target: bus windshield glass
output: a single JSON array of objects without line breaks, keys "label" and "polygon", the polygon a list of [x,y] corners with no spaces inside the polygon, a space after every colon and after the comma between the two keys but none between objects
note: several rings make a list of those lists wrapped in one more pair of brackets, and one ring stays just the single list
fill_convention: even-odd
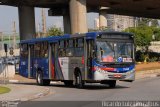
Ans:
[{"label": "bus windshield glass", "polygon": [[97,60],[100,62],[117,62],[119,63],[126,62],[124,63],[129,62],[133,62],[133,43],[129,42],[117,42],[101,41],[97,41]]}]

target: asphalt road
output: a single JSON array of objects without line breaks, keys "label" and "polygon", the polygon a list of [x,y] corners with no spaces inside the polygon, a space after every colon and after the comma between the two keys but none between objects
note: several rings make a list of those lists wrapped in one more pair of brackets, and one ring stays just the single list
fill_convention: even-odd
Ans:
[{"label": "asphalt road", "polygon": [[[86,105],[90,105],[91,103],[92,107],[97,107],[96,103],[92,102],[75,102],[78,101],[160,101],[160,77],[154,77],[156,78],[151,78],[138,80],[132,83],[120,82],[117,83],[117,87],[113,89],[109,88],[107,85],[91,84],[87,84],[84,89],[77,89],[73,87],[65,87],[65,86],[61,84],[53,85],[49,86],[52,93],[52,94],[46,96],[42,98],[35,100],[37,102],[31,103],[33,104],[27,103],[27,106],[31,106],[32,105],[37,106],[41,105],[42,106],[46,105],[47,106],[52,105],[52,107],[57,107],[52,104],[63,105],[58,107],[91,107]],[[63,101],[75,101],[74,103],[70,102],[67,103]],[[56,101],[62,101],[60,102],[55,102]]]}]

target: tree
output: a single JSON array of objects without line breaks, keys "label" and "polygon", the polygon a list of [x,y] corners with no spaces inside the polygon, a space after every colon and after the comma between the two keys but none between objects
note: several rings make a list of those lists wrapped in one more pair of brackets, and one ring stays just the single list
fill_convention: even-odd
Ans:
[{"label": "tree", "polygon": [[147,52],[148,50],[149,45],[150,47],[150,42],[152,41],[152,37],[153,33],[152,27],[142,26],[144,27],[130,28],[129,28],[124,31],[128,31],[134,34],[135,36],[135,43],[136,47],[140,47],[142,50]]},{"label": "tree", "polygon": [[160,28],[154,27],[153,28],[153,34],[155,38],[154,37],[154,41],[160,41]]},{"label": "tree", "polygon": [[50,36],[60,36],[64,34],[64,33],[61,29],[54,26],[54,27],[49,28],[47,31],[47,35]]},{"label": "tree", "polygon": [[149,25],[153,27],[157,27],[159,24],[158,25],[158,20],[157,19],[143,18],[139,18],[138,22],[138,26],[141,27],[145,26],[149,26]]}]

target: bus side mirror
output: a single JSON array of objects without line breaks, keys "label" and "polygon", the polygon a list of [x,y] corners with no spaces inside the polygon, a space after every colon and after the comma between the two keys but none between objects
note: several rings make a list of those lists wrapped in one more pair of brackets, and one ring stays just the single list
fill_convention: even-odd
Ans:
[{"label": "bus side mirror", "polygon": [[104,50],[100,50],[101,56],[102,57],[104,53]]}]

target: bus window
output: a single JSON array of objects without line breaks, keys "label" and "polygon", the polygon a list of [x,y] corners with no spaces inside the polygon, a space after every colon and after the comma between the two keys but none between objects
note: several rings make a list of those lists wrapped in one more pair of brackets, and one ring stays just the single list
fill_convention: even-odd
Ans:
[{"label": "bus window", "polygon": [[61,50],[60,48],[58,52],[60,57],[65,57],[66,56],[66,52],[65,49],[61,48]]},{"label": "bus window", "polygon": [[40,43],[36,43],[38,44],[35,44],[35,57],[38,57],[36,58],[40,57]]},{"label": "bus window", "polygon": [[21,49],[21,54],[20,52],[21,56],[21,57],[26,58],[28,57],[28,44],[22,44],[21,47],[20,51]]},{"label": "bus window", "polygon": [[84,42],[83,39],[78,39],[78,47],[83,47],[84,46]]},{"label": "bus window", "polygon": [[59,44],[60,48],[64,48],[64,41],[60,41],[60,43]]},{"label": "bus window", "polygon": [[84,55],[84,48],[75,48],[75,49],[74,53],[75,51],[74,55],[77,57],[85,56]]},{"label": "bus window", "polygon": [[48,56],[48,43],[47,42],[43,42],[39,44],[41,45],[40,48],[41,46],[40,53],[40,57],[45,58],[49,57]]},{"label": "bus window", "polygon": [[73,40],[69,40],[69,46],[70,48],[74,47],[73,42]]},{"label": "bus window", "polygon": [[73,42],[74,47],[78,47],[78,40],[76,39],[74,39]]},{"label": "bus window", "polygon": [[73,56],[74,52],[74,48],[67,48],[66,51],[66,56],[71,57]]},{"label": "bus window", "polygon": [[31,50],[31,56],[33,59],[34,55],[34,45],[32,45],[30,46]]},{"label": "bus window", "polygon": [[83,45],[84,47],[84,42],[82,38],[78,39],[76,39],[76,47],[74,49],[74,56],[79,57],[84,56],[84,49]]},{"label": "bus window", "polygon": [[67,48],[69,47],[69,40],[65,40],[67,41],[64,41],[64,47]]}]

